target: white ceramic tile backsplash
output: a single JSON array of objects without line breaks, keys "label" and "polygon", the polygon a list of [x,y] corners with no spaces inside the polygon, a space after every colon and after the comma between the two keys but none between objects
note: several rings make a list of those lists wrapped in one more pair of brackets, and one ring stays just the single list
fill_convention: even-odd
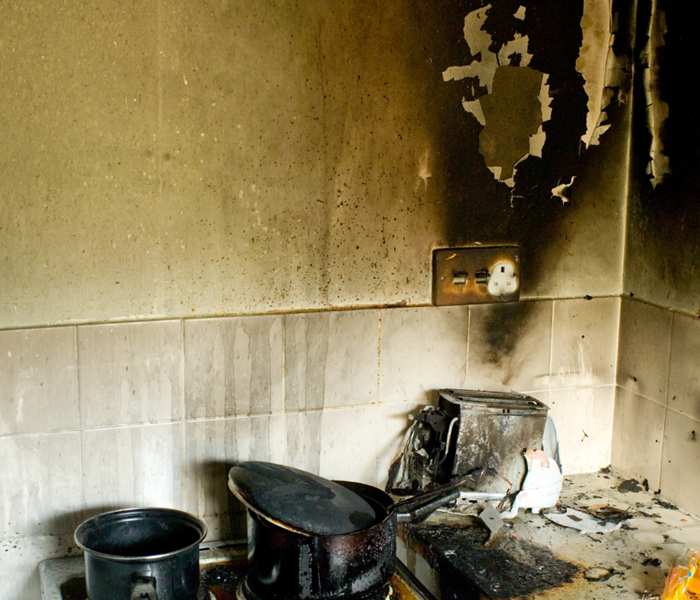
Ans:
[{"label": "white ceramic tile backsplash", "polygon": [[283,316],[264,316],[262,317],[228,318],[189,321],[185,323],[185,414],[187,418],[206,418],[266,413],[282,411],[284,402],[283,355]]},{"label": "white ceramic tile backsplash", "polygon": [[554,301],[553,333],[552,342],[551,388],[562,388],[585,387],[596,385],[610,385],[615,383],[615,377],[620,298],[595,298],[590,300],[582,299]]},{"label": "white ceramic tile backsplash", "polygon": [[700,481],[697,475],[700,471],[700,421],[692,419],[669,408],[666,414],[666,422],[664,432],[664,444],[661,468],[661,482],[660,486],[662,496],[679,505],[689,512],[696,515],[700,514]]},{"label": "white ceramic tile backsplash", "polygon": [[187,422],[185,426],[185,487],[187,495],[184,506],[186,510],[198,516],[209,519],[210,530],[209,539],[225,539],[229,536],[230,526],[227,516],[234,500],[228,488],[228,470],[237,463],[248,460],[257,460],[284,463],[284,415],[266,416],[244,417]]},{"label": "white ceramic tile backsplash", "polygon": [[446,387],[464,388],[466,383],[466,374],[469,326],[469,306],[439,307],[385,309],[381,311],[381,333],[379,398],[381,402],[434,402],[436,395],[434,390]]},{"label": "white ceramic tile backsplash", "polygon": [[[613,465],[630,477],[647,478],[652,488],[660,488],[662,496],[694,514],[700,514],[700,505],[695,474],[700,467],[700,416],[698,364],[700,353],[700,324],[696,318],[675,313],[634,300],[624,299],[622,307],[619,357],[618,394],[612,443]],[[649,400],[632,392],[633,390],[654,400]]]},{"label": "white ceramic tile backsplash", "polygon": [[[0,392],[0,459],[4,465],[21,465],[0,472],[0,510],[8,516],[3,534],[19,541],[15,553],[0,555],[0,571],[8,564],[19,564],[16,589],[37,590],[34,569],[40,557],[68,551],[43,534],[69,535],[85,515],[134,504],[181,507],[204,518],[210,528],[209,540],[243,535],[244,511],[227,489],[227,469],[237,461],[252,459],[279,461],[329,477],[350,479],[384,487],[389,466],[399,450],[409,411],[415,413],[441,386],[526,391],[550,406],[559,430],[565,472],[595,471],[611,461],[625,474],[657,483],[660,470],[662,494],[693,511],[694,487],[678,484],[680,470],[698,459],[692,432],[700,433],[700,420],[696,420],[696,356],[700,355],[700,324],[693,319],[670,313],[632,300],[614,298],[530,301],[500,306],[406,308],[101,325],[0,332],[0,374],[8,384]],[[670,390],[662,462],[659,436],[664,420],[664,372],[670,372]],[[614,406],[616,362],[621,380]],[[621,327],[619,362],[616,353],[619,322]],[[23,548],[35,548],[39,554],[25,554]]]},{"label": "white ceramic tile backsplash", "polygon": [[493,305],[479,305],[471,307],[468,383],[469,389],[522,392],[548,389],[552,330],[552,301],[540,301]]},{"label": "white ceramic tile backsplash", "polygon": [[289,315],[285,316],[285,408],[289,411],[370,404],[377,401],[378,391],[379,310],[363,310]]},{"label": "white ceramic tile backsplash", "polygon": [[286,464],[313,472],[327,478],[357,481],[376,485],[378,480],[377,461],[377,432],[379,407],[374,405],[318,411],[306,411],[302,413],[287,413],[286,418]]},{"label": "white ceramic tile backsplash", "polygon": [[0,581],[3,600],[39,600],[41,596],[39,572],[39,563],[45,559],[56,558],[77,553],[77,548],[74,543],[72,533],[64,535],[51,535],[14,539],[0,539]]},{"label": "white ceramic tile backsplash", "polygon": [[548,405],[557,428],[561,461],[565,474],[582,473],[595,471],[610,464],[610,444],[613,422],[615,387],[611,385],[602,387],[553,390],[547,395],[542,394],[538,398]]},{"label": "white ceramic tile backsplash", "polygon": [[0,523],[0,538],[69,533],[80,523],[82,498],[80,451],[80,433],[75,432],[0,437],[0,514],[4,515]]},{"label": "white ceramic tile backsplash", "polygon": [[618,387],[616,393],[611,456],[611,464],[615,469],[629,477],[635,478],[639,481],[648,480],[650,489],[658,491],[660,483],[659,479],[665,414],[665,409],[663,405]]},{"label": "white ceramic tile backsplash", "polygon": [[161,321],[107,325],[85,326],[78,327],[78,347],[81,417],[83,427],[104,426],[173,420],[179,418],[182,400],[181,371],[181,321]]},{"label": "white ceramic tile backsplash", "polygon": [[700,421],[700,320],[681,315],[675,314],[673,318],[673,327],[671,339],[668,406]]},{"label": "white ceramic tile backsplash", "polygon": [[288,412],[284,415],[285,421],[285,464],[316,474],[320,474],[320,443],[323,411]]},{"label": "white ceramic tile backsplash", "polygon": [[377,462],[377,431],[379,412],[379,407],[375,405],[323,411],[321,419],[320,454],[320,475],[327,478],[355,481],[376,485],[378,479]]},{"label": "white ceramic tile backsplash", "polygon": [[660,403],[666,402],[670,355],[671,327],[673,315],[670,311],[628,298],[624,298],[621,305],[620,324],[620,338],[618,354],[617,379],[618,385],[635,393]]},{"label": "white ceramic tile backsplash", "polygon": [[43,432],[77,428],[79,424],[75,343],[75,327],[65,327],[28,330],[0,331],[0,434]]},{"label": "white ceramic tile backsplash", "polygon": [[182,508],[182,423],[168,423],[164,424],[86,430],[82,432],[83,484],[86,514],[93,514],[107,510],[136,506],[160,506],[174,508]]}]

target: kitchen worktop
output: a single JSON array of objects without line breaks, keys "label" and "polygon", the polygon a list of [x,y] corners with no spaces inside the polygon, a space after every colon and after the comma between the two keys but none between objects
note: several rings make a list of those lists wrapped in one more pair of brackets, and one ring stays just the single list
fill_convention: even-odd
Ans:
[{"label": "kitchen worktop", "polygon": [[613,522],[622,518],[619,528],[602,533],[586,533],[554,523],[545,517],[521,510],[518,517],[507,522],[486,547],[489,531],[477,525],[467,506],[437,512],[423,524],[404,527],[399,544],[399,556],[435,596],[444,600],[481,598],[546,598],[550,600],[636,600],[661,593],[669,570],[686,547],[700,547],[700,521],[675,507],[634,482],[605,470],[597,473],[566,477],[560,500],[563,506],[610,516]]}]

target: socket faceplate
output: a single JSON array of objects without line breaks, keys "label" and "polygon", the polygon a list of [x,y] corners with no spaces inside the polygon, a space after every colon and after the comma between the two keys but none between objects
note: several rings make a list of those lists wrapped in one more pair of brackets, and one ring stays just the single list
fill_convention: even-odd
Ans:
[{"label": "socket faceplate", "polygon": [[435,250],[433,256],[433,303],[438,306],[484,303],[514,302],[519,300],[519,284],[514,294],[507,296],[495,296],[488,292],[488,280],[495,264],[504,261],[513,263],[518,282],[520,278],[520,250],[518,246],[503,246],[491,247],[475,246],[477,247]]}]

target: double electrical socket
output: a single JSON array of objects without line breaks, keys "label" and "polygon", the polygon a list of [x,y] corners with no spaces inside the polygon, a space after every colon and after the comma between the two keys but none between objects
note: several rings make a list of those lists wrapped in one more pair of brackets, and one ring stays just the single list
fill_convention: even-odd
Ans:
[{"label": "double electrical socket", "polygon": [[434,251],[433,260],[433,303],[438,306],[481,303],[514,302],[519,300],[520,280],[520,255],[518,246],[503,246],[491,247],[478,246],[469,248],[439,249]]}]

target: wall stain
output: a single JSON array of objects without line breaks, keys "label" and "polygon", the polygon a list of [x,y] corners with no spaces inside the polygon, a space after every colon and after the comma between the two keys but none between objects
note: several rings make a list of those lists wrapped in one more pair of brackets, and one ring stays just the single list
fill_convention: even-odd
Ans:
[{"label": "wall stain", "polygon": [[625,292],[661,305],[695,314],[700,296],[700,215],[697,199],[700,193],[700,180],[697,175],[700,158],[700,118],[695,97],[688,92],[688,59],[696,54],[697,37],[700,32],[700,7],[693,4],[680,5],[666,1],[639,0],[636,68],[643,73],[648,60],[649,32],[653,32],[654,10],[663,11],[668,32],[664,39],[665,44],[657,48],[655,64],[657,71],[655,94],[669,107],[666,122],[657,131],[667,157],[670,173],[660,181],[654,181],[658,177],[649,170],[650,149],[656,142],[649,129],[648,103],[644,78],[635,77],[632,160],[625,274]]}]

